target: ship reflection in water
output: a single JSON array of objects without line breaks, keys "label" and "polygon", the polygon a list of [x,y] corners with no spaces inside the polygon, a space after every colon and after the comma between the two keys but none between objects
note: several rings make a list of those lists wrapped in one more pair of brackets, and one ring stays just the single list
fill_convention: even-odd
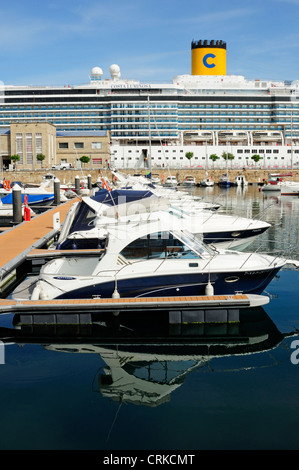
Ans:
[{"label": "ship reflection in water", "polygon": [[[58,324],[47,325],[41,324],[21,324],[19,315],[15,315],[13,328],[0,328],[0,337],[4,343],[6,337],[17,344],[41,344],[46,350],[74,354],[98,354],[105,363],[92,379],[92,390],[121,403],[127,402],[147,406],[157,406],[169,400],[173,392],[183,385],[187,375],[200,368],[204,371],[238,371],[261,367],[261,361],[256,362],[256,355],[265,356],[264,366],[271,366],[270,352],[279,346],[285,337],[298,334],[294,331],[289,334],[281,333],[262,307],[239,310],[239,321],[234,323],[178,324],[169,324],[167,312],[147,312],[137,316],[135,312],[125,312],[116,317],[110,314],[93,315],[91,324],[72,325]],[[226,362],[228,358],[239,360]]]}]

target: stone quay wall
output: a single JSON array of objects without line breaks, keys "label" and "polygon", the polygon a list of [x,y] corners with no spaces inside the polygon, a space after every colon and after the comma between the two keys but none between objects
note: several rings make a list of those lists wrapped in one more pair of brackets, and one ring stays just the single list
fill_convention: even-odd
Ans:
[{"label": "stone quay wall", "polygon": [[[24,184],[32,183],[37,184],[41,183],[43,176],[48,172],[53,174],[59,179],[61,183],[74,183],[76,175],[80,177],[91,175],[92,182],[95,182],[99,176],[104,176],[111,180],[111,173],[108,169],[98,170],[73,169],[63,170],[41,170],[32,171],[28,170],[21,170],[7,171],[3,172],[2,178],[11,181],[20,181]],[[289,171],[276,169],[271,170],[257,169],[246,169],[242,171],[238,170],[229,170],[228,175],[232,183],[237,175],[243,174],[249,184],[258,184],[268,180],[270,173],[281,174],[289,174]],[[165,180],[168,175],[176,176],[179,183],[183,182],[185,177],[191,175],[195,177],[197,184],[205,177],[205,170],[201,169],[175,169],[169,170],[165,169],[154,169],[152,174],[156,175]],[[215,183],[218,183],[219,179],[226,171],[222,169],[213,170],[209,170],[208,176],[214,179]],[[149,170],[122,170],[119,171],[123,174],[138,174],[145,175]],[[299,181],[299,168],[293,171],[293,181]],[[289,177],[285,179],[291,179]]]}]

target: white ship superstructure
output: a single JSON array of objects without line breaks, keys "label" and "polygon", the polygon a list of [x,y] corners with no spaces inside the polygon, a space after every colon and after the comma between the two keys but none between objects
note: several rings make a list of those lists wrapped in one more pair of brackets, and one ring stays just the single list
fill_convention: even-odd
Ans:
[{"label": "white ship superstructure", "polygon": [[[205,74],[192,63],[192,75],[178,75],[169,83],[147,83],[121,78],[120,67],[115,64],[110,67],[110,77],[106,79],[101,67],[93,67],[89,83],[85,85],[56,87],[18,86],[4,86],[0,106],[0,129],[3,133],[12,123],[49,122],[55,125],[58,132],[109,131],[111,139],[111,163],[123,168],[147,166],[151,163],[157,166],[181,167],[186,166],[202,167],[223,165],[222,152],[228,152],[234,155],[233,162],[229,162],[233,167],[255,165],[251,157],[256,154],[261,157],[259,166],[286,168],[299,163],[299,104],[297,99],[299,85],[297,81],[290,82],[261,80],[250,80],[238,75],[225,75]],[[212,70],[217,60],[217,50],[223,52],[227,45],[221,41],[192,42],[192,52],[203,52],[203,63]],[[212,164],[209,158],[212,153],[220,158]],[[185,155],[188,150],[194,153],[189,162]]]}]

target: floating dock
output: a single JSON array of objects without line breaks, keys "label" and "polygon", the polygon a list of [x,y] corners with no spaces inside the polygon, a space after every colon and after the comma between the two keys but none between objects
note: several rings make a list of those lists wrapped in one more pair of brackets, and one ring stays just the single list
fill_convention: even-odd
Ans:
[{"label": "floating dock", "polygon": [[4,313],[9,311],[22,312],[42,311],[82,310],[86,309],[95,311],[108,310],[128,309],[159,308],[165,308],[169,309],[175,307],[187,307],[212,309],[237,307],[241,308],[262,306],[269,302],[269,298],[265,296],[241,294],[239,295],[185,296],[179,297],[159,297],[137,298],[107,298],[79,299],[71,300],[65,299],[43,300],[24,300],[0,299],[0,312]]},{"label": "floating dock", "polygon": [[59,229],[54,229],[53,222],[53,216],[58,213],[62,224],[69,209],[74,202],[79,200],[78,197],[58,206],[56,206],[41,214],[36,216],[31,220],[12,227],[0,233],[0,289],[2,290],[10,277],[14,275],[17,268],[27,261],[27,254],[34,249],[46,247],[48,243],[52,240],[59,231]]},{"label": "floating dock", "polygon": [[91,314],[109,313],[117,316],[120,312],[141,313],[145,310],[167,311],[169,316],[169,323],[173,324],[190,323],[228,323],[239,322],[240,309],[264,306],[269,302],[269,297],[258,295],[239,295],[168,297],[146,298],[106,298],[66,300],[68,299],[40,300],[36,301],[3,299],[0,300],[0,313],[14,313],[20,315],[20,324],[84,324],[92,322]]}]

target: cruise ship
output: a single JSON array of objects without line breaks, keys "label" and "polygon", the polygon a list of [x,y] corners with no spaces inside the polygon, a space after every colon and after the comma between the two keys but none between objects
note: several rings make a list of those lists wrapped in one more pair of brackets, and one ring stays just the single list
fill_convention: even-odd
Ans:
[{"label": "cruise ship", "polygon": [[[110,137],[111,164],[119,168],[136,168],[157,167],[182,168],[187,167],[202,168],[223,166],[223,155],[231,155],[229,166],[235,168],[251,167],[274,168],[287,168],[299,166],[299,105],[298,101],[299,81],[249,80],[239,75],[227,75],[226,70],[226,42],[219,40],[192,40],[191,45],[191,73],[174,77],[170,83],[142,83],[136,80],[122,78],[119,65],[111,65],[108,78],[99,66],[93,67],[87,84],[72,86],[3,86],[0,104],[0,132],[4,132],[13,123],[51,123],[58,133],[106,132]],[[251,158],[259,154],[259,162]],[[211,154],[218,157],[211,160]]]}]

